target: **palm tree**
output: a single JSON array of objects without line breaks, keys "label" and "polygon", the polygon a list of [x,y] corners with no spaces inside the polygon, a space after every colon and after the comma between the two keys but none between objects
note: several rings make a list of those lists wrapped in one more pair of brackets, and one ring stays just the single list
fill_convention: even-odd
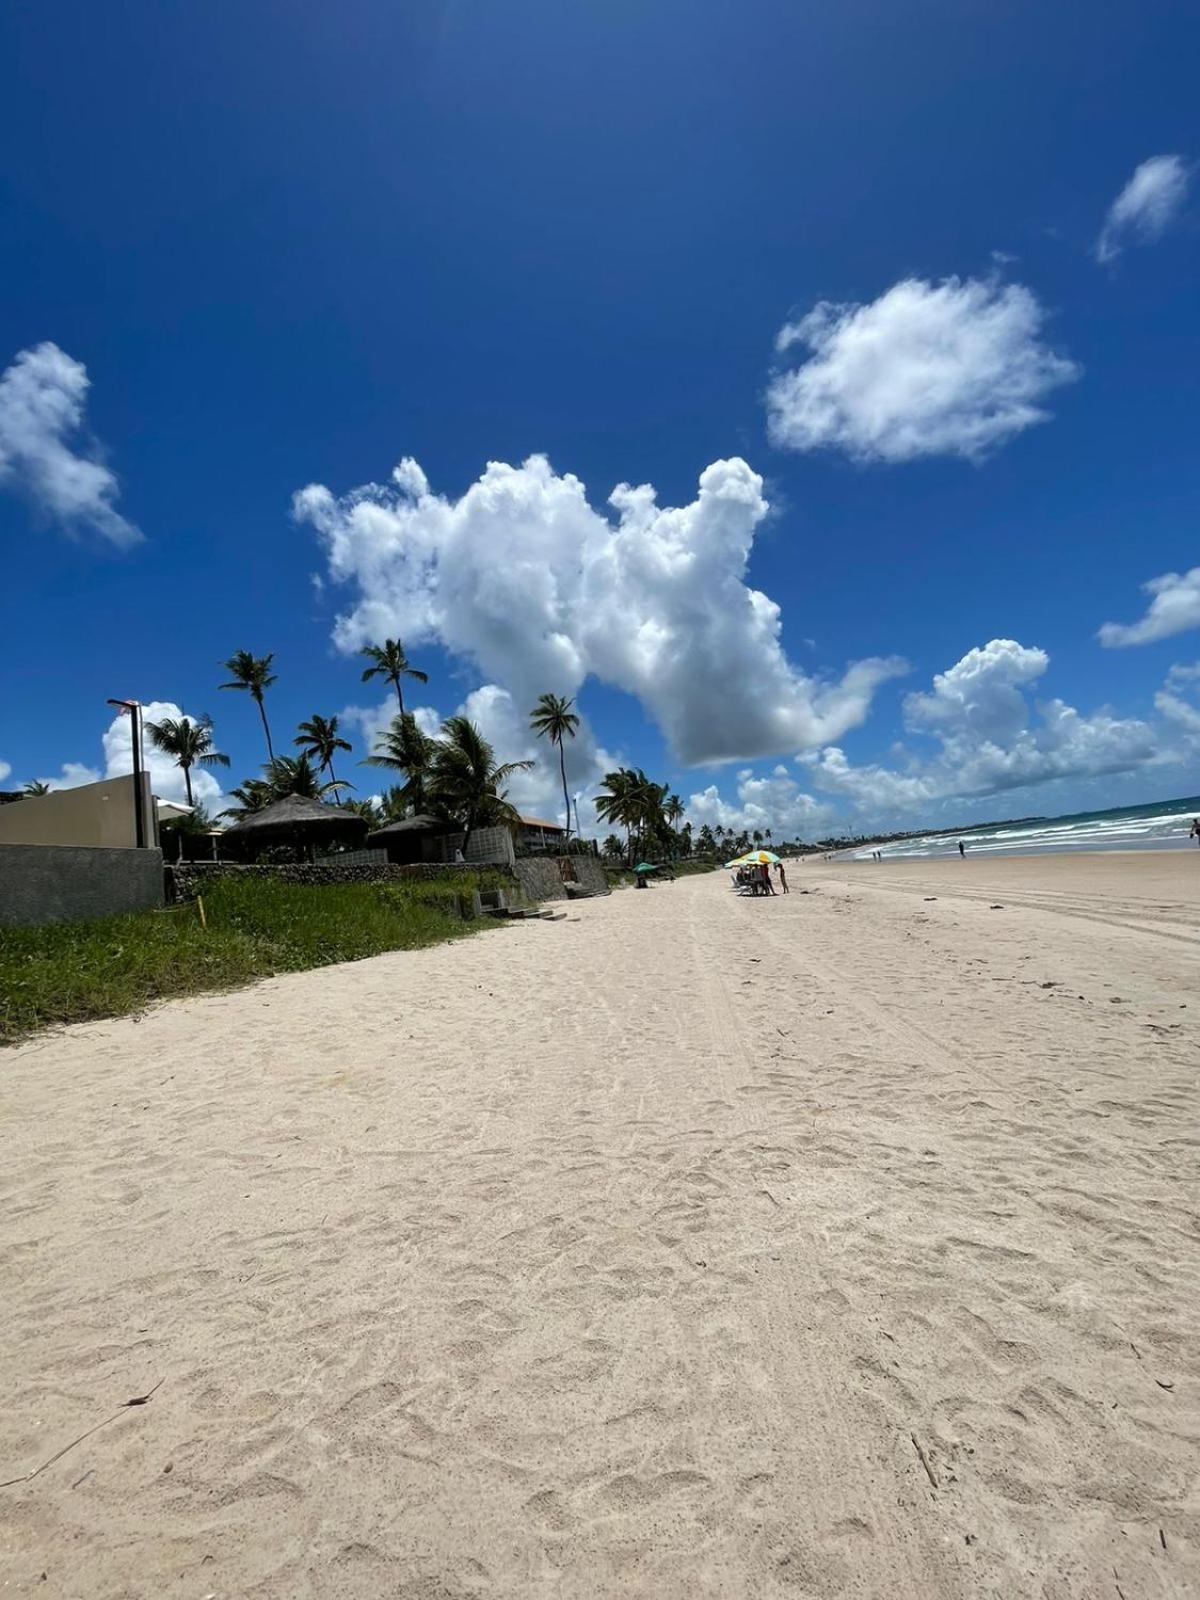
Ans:
[{"label": "palm tree", "polygon": [[154,748],[169,756],[183,772],[188,807],[195,805],[190,773],[193,765],[230,767],[229,757],[215,749],[213,744],[211,719],[205,714],[193,720],[183,715],[180,719],[164,718],[156,723],[145,723],[145,729]]},{"label": "palm tree", "polygon": [[542,694],[530,715],[530,724],[536,736],[547,736],[552,745],[558,745],[560,756],[560,769],[566,813],[566,841],[568,845],[571,835],[571,811],[565,771],[565,738],[575,738],[580,722],[579,716],[572,711],[573,700],[549,694]]},{"label": "palm tree", "polygon": [[366,682],[378,675],[395,685],[400,715],[404,716],[404,704],[401,683],[405,676],[426,685],[428,681],[428,674],[411,666],[401,640],[386,639],[383,646],[368,645],[359,652],[373,663],[362,674],[362,681]]},{"label": "palm tree", "polygon": [[248,779],[241,786],[230,791],[230,797],[239,803],[229,808],[221,815],[240,817],[252,814],[279,800],[292,795],[318,800],[346,785],[344,780],[321,781],[320,774],[306,754],[296,757],[275,757],[263,767],[264,777],[260,779]]},{"label": "palm tree", "polygon": [[459,714],[444,721],[436,748],[430,782],[430,793],[435,805],[462,824],[464,831],[462,850],[465,857],[472,832],[479,826],[515,825],[520,815],[507,799],[504,787],[514,773],[532,768],[536,764],[529,760],[503,764],[496,763],[494,750],[475,725]]},{"label": "palm tree", "polygon": [[378,735],[374,752],[361,764],[403,772],[406,782],[398,789],[389,790],[405,808],[401,813],[424,814],[430,809],[429,786],[437,743],[422,731],[411,713],[404,713],[393,718],[389,728]]},{"label": "palm tree", "polygon": [[374,796],[360,799],[346,799],[340,801],[341,808],[361,816],[376,828],[382,825],[385,819],[378,800]]},{"label": "palm tree", "polygon": [[220,685],[220,689],[228,689],[248,691],[258,706],[265,734],[269,760],[275,759],[269,727],[265,711],[264,692],[278,680],[270,670],[274,652],[256,658],[251,652],[241,650],[223,664],[233,681]]},{"label": "palm tree", "polygon": [[51,793],[50,785],[42,780],[33,780],[23,785],[22,794],[26,797],[41,797]]},{"label": "palm tree", "polygon": [[278,798],[273,792],[270,783],[262,779],[251,778],[229,791],[229,798],[237,803],[226,808],[220,815],[230,817],[240,818],[257,813]]},{"label": "palm tree", "polygon": [[664,804],[668,790],[667,786],[653,783],[642,769],[622,768],[606,775],[596,801],[597,816],[602,820],[618,823],[626,828],[630,865],[633,861],[635,836],[642,843],[649,838],[662,839],[665,828]]},{"label": "palm tree", "polygon": [[599,820],[620,825],[626,829],[627,855],[632,866],[632,830],[635,818],[634,795],[634,775],[628,768],[621,768],[605,775],[595,801],[596,816]]},{"label": "palm tree", "polygon": [[336,781],[333,765],[333,756],[339,750],[350,751],[351,743],[338,735],[339,718],[335,716],[328,718],[315,714],[309,719],[300,723],[294,744],[316,760],[320,771],[328,768],[330,779]]}]

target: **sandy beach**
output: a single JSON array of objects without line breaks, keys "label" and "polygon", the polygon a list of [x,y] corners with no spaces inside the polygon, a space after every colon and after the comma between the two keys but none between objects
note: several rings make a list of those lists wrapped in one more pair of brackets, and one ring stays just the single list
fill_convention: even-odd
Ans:
[{"label": "sandy beach", "polygon": [[1200,1593],[1200,851],[1185,853],[792,867],[790,896],[761,903],[733,896],[726,873],[570,905],[566,921],[502,929],[462,943],[322,970],[36,1039],[2,1055],[0,1479],[4,1593],[46,1597],[286,1600],[813,1597],[1163,1600]]}]

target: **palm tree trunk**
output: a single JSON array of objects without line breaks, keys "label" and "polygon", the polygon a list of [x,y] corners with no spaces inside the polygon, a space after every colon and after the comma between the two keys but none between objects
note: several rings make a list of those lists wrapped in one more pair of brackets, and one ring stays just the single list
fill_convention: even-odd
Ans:
[{"label": "palm tree trunk", "polygon": [[404,705],[401,684],[401,680],[398,675],[394,680],[398,701],[399,711],[400,715],[404,716]]},{"label": "palm tree trunk", "polygon": [[569,846],[571,834],[571,814],[565,772],[565,755],[563,742],[561,737],[559,741],[560,757],[560,767],[566,811],[566,842]]},{"label": "palm tree trunk", "polygon": [[194,803],[192,785],[190,777],[190,763],[179,763],[181,764],[185,780],[185,789],[187,801],[189,808],[193,807]]},{"label": "palm tree trunk", "polygon": [[332,757],[330,757],[326,764],[328,770],[330,774],[330,780],[332,783],[336,783],[336,779],[332,762]]},{"label": "palm tree trunk", "polygon": [[269,727],[265,712],[265,706],[261,695],[254,695],[258,706],[264,729],[270,762],[274,760],[274,755]]}]

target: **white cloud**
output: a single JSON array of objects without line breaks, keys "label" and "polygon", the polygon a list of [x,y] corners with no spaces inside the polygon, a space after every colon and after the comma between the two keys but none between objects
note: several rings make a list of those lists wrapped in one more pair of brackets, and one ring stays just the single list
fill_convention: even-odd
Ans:
[{"label": "white cloud", "polygon": [[40,780],[46,782],[52,791],[65,790],[100,781],[102,776],[99,770],[79,762],[64,762],[57,777],[49,776],[44,777]]},{"label": "white cloud", "polygon": [[0,760],[0,783],[3,783],[10,775],[12,771],[12,766],[8,763]]},{"label": "white cloud", "polygon": [[724,800],[715,784],[689,796],[685,815],[696,831],[706,824],[714,828],[719,825],[740,832],[771,831],[773,842],[822,837],[835,825],[834,810],[828,803],[815,799],[780,767],[767,777],[757,777],[747,770],[737,774],[736,803]]},{"label": "white cloud", "polygon": [[776,446],[803,451],[836,447],[859,461],[901,462],[932,455],[955,455],[978,461],[1027,427],[1049,419],[1040,402],[1052,389],[1078,377],[1081,368],[1042,343],[1043,309],[1032,292],[1021,285],[951,277],[937,284],[913,278],[900,281],[869,305],[822,302],[800,320],[784,326],[775,342],[781,355],[799,344],[811,353],[801,365],[773,376],[767,394],[769,436]]},{"label": "white cloud", "polygon": [[[186,802],[186,791],[183,772],[168,756],[154,749],[148,735],[144,740],[144,764],[150,776],[152,792],[161,799]],[[117,715],[102,736],[106,765],[105,777],[111,778],[133,773],[131,720],[128,716]],[[211,771],[194,765],[191,773],[194,799],[209,805],[221,798],[222,791]],[[143,723],[158,722],[165,718],[178,719],[187,714],[174,702],[149,702],[142,705]],[[219,742],[214,733],[214,745],[219,749]]]},{"label": "white cloud", "polygon": [[1105,709],[1086,716],[1057,698],[1031,705],[1027,692],[1045,673],[1050,660],[1044,651],[1009,640],[995,640],[972,650],[946,672],[935,676],[932,692],[909,694],[903,705],[908,729],[933,734],[940,748],[932,760],[911,759],[906,769],[851,765],[841,748],[831,747],[808,760],[817,787],[848,796],[864,814],[876,815],[943,798],[990,794],[1039,785],[1056,779],[1093,777],[1128,771],[1162,756],[1162,739],[1146,721],[1118,718]]},{"label": "white cloud", "polygon": [[1182,738],[1185,752],[1200,747],[1200,661],[1189,666],[1177,665],[1171,667],[1163,687],[1155,696],[1155,707]]},{"label": "white cloud", "polygon": [[1152,579],[1142,585],[1143,592],[1153,597],[1144,617],[1132,624],[1105,623],[1098,631],[1099,642],[1108,647],[1125,647],[1153,642],[1200,626],[1200,565],[1182,574],[1171,572]]},{"label": "white cloud", "polygon": [[357,587],[356,603],[337,619],[333,639],[346,653],[388,635],[400,635],[409,646],[432,639],[475,663],[486,679],[506,689],[523,709],[544,692],[574,695],[589,674],[635,695],[683,762],[742,759],[821,745],[862,722],[877,686],[905,669],[896,657],[857,662],[836,682],[809,678],[787,660],[780,643],[780,607],[743,581],[755,532],[768,513],[761,478],[741,459],[716,462],[703,471],[696,500],[680,508],[659,507],[652,487],[620,485],[610,497],[616,520],[593,510],[579,478],[556,473],[544,456],[532,456],[520,468],[493,462],[457,501],[433,494],[418,464],[402,460],[389,486],[367,485],[340,498],[316,484],[294,496],[294,515],[314,526],[325,547],[331,579]]},{"label": "white cloud", "polygon": [[96,457],[96,450],[86,438],[74,447],[70,441],[84,431],[84,414],[89,381],[85,367],[50,341],[21,352],[0,378],[0,484],[8,484],[27,495],[41,511],[70,531],[89,529],[121,548],[141,540],[141,532],[114,509],[119,490],[116,475]]},{"label": "white cloud", "polygon": [[1176,153],[1150,157],[1139,165],[1110,208],[1096,246],[1096,258],[1103,263],[1113,260],[1127,244],[1153,242],[1161,236],[1182,207],[1186,196],[1190,174],[1183,160]]}]

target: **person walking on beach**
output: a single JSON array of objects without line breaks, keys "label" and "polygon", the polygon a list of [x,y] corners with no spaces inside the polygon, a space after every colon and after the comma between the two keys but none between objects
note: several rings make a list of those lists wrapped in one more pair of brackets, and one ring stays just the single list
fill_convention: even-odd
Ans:
[{"label": "person walking on beach", "polygon": [[958,843],[958,847],[960,858],[965,858],[965,846],[964,842],[960,840]]},{"label": "person walking on beach", "polygon": [[782,860],[777,865],[777,871],[782,891],[785,896],[789,893],[785,870]]}]

